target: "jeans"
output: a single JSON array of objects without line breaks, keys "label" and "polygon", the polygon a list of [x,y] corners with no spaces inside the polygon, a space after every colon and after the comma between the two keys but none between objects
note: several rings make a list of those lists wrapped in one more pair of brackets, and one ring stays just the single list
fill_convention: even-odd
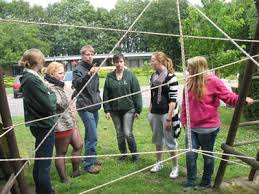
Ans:
[{"label": "jeans", "polygon": [[[48,194],[52,193],[51,178],[50,179],[51,160],[35,160],[33,168],[33,176],[35,184],[37,194]],[[44,142],[40,147],[34,156],[39,157],[52,157],[53,152],[53,148],[55,143],[54,131],[50,133]],[[31,132],[35,138],[35,150],[41,142],[49,131],[49,130],[30,127]]]},{"label": "jeans", "polygon": [[133,126],[135,111],[133,108],[132,110],[131,110],[127,112],[115,111],[117,112],[111,112],[111,116],[116,130],[117,137],[118,147],[121,153],[127,153],[126,142],[127,140],[128,147],[131,153],[133,153],[137,152],[137,147],[134,135],[133,134]]},{"label": "jeans", "polygon": [[85,158],[84,163],[84,165],[86,169],[94,165],[96,161],[96,155],[97,137],[97,130],[98,122],[99,118],[98,111],[93,112],[83,111],[79,111],[79,114],[84,124],[85,129],[85,133],[84,142],[85,148],[84,155],[87,156],[94,156],[90,158]]},{"label": "jeans", "polygon": [[[207,151],[213,152],[216,137],[219,131],[219,127],[217,130],[211,133],[207,134],[200,134],[192,131],[191,133],[192,147],[193,149],[197,149],[197,150],[201,147],[202,150]],[[193,185],[197,184],[196,183],[197,175],[197,162],[198,154],[194,152],[187,152],[186,155],[187,176],[187,183]],[[211,178],[214,171],[214,158],[207,156],[203,155],[204,163],[203,169],[202,184],[210,184],[211,182]],[[186,137],[186,148],[187,146],[187,135]],[[208,153],[206,154],[213,155],[212,153]]]}]

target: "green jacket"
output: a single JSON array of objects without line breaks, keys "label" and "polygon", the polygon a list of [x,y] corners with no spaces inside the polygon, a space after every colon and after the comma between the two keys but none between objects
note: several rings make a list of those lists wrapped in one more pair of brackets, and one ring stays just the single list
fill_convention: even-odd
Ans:
[{"label": "green jacket", "polygon": [[[54,93],[47,88],[41,80],[31,73],[25,71],[23,75],[20,79],[22,92],[23,92],[23,96],[24,112],[25,122],[31,121],[37,119],[38,119],[49,116],[54,115],[56,111],[56,98],[55,93]],[[27,124],[26,126],[35,127],[42,129],[51,129],[51,127],[55,124],[56,118],[52,118],[44,120],[35,122]]]},{"label": "green jacket", "polygon": [[[103,99],[104,101],[119,97],[139,91],[140,91],[140,88],[139,83],[135,75],[129,71],[130,70],[125,69],[121,80],[117,80],[115,71],[112,72],[108,74],[105,83],[103,95]],[[135,109],[136,113],[140,113],[142,110],[142,97],[140,93],[139,94],[131,96],[117,100],[107,103],[103,104],[105,113],[112,111],[127,111],[133,109]]]}]

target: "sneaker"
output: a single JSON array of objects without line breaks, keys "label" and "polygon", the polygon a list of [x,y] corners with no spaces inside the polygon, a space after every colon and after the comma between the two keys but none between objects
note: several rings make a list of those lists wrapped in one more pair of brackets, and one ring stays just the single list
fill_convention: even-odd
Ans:
[{"label": "sneaker", "polygon": [[123,155],[119,157],[118,160],[121,161],[121,162],[126,160],[127,159],[127,155]]},{"label": "sneaker", "polygon": [[162,162],[158,162],[151,168],[150,172],[154,173],[157,172],[161,171],[163,167],[163,163]]},{"label": "sneaker", "polygon": [[205,184],[207,183],[200,183],[199,185],[195,186],[195,190],[203,190],[208,189],[212,187],[210,183]]},{"label": "sneaker", "polygon": [[133,163],[135,163],[139,162],[140,157],[139,156],[137,153],[136,155],[132,155],[132,159]]},{"label": "sneaker", "polygon": [[171,172],[169,176],[170,178],[175,179],[179,176],[179,170],[178,166],[174,166],[176,167],[173,167]]},{"label": "sneaker", "polygon": [[92,174],[97,174],[101,171],[101,167],[96,165],[93,165],[89,167],[85,170],[89,173]]},{"label": "sneaker", "polygon": [[100,166],[102,166],[102,162],[97,160],[95,161],[95,165]]},{"label": "sneaker", "polygon": [[187,192],[194,189],[196,185],[195,184],[187,183],[183,186],[183,191],[186,192]]}]

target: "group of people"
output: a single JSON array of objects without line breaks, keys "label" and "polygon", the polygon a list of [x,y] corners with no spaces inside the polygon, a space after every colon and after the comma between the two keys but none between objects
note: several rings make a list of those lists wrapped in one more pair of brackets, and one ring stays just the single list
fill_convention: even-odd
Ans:
[{"label": "group of people", "polygon": [[[38,74],[44,63],[44,56],[39,49],[30,49],[26,51],[19,63],[25,67],[21,82],[23,94],[25,121],[29,121],[46,117],[49,118],[27,124],[35,138],[35,148],[39,147],[36,153],[36,157],[52,157],[54,145],[56,149],[56,156],[61,157],[54,161],[62,183],[69,182],[65,166],[65,161],[62,157],[66,155],[69,144],[73,147],[72,156],[80,156],[83,145],[76,122],[75,108],[73,108],[73,98],[76,97],[76,108],[85,127],[84,148],[85,159],[83,161],[84,169],[80,171],[80,158],[76,157],[72,159],[72,177],[76,177],[84,173],[96,174],[100,172],[102,163],[96,159],[98,137],[97,132],[99,117],[98,112],[103,104],[105,117],[112,120],[116,130],[118,147],[121,155],[117,160],[122,161],[127,159],[129,149],[133,163],[140,160],[136,141],[133,131],[134,120],[139,118],[142,110],[142,99],[139,83],[135,75],[126,68],[126,59],[123,54],[115,54],[112,59],[116,69],[108,74],[105,82],[103,94],[103,103],[100,95],[98,69],[93,63],[95,52],[93,46],[87,45],[82,48],[80,52],[82,59],[73,72],[73,78],[72,85],[75,90],[72,99],[68,98],[64,89],[64,67],[61,63],[53,62],[49,64],[44,78]],[[178,82],[175,74],[172,60],[164,52],[154,52],[151,58],[151,65],[154,71],[150,79],[151,97],[148,119],[152,130],[152,141],[156,149],[156,162],[150,171],[154,173],[161,171],[163,167],[162,156],[164,145],[168,148],[172,157],[172,168],[169,177],[174,179],[179,176],[179,172],[177,152],[178,148],[177,139],[181,133],[180,122],[185,129],[187,126],[185,96],[183,98],[181,114],[179,116],[178,89]],[[192,148],[205,150],[212,155],[216,137],[220,129],[220,122],[218,110],[221,100],[230,105],[234,106],[237,102],[238,96],[227,89],[223,82],[214,75],[207,73],[208,65],[206,58],[199,56],[187,60],[187,68],[189,75],[199,74],[195,77],[190,76],[184,90],[188,90],[188,98],[190,110],[191,136],[190,143],[186,134],[186,149],[192,142]],[[210,187],[214,166],[214,158],[204,155],[204,169],[201,183],[197,186],[197,152],[188,152],[186,155],[187,177],[186,189]],[[51,183],[50,174],[51,160],[35,160],[33,170],[33,176],[37,194],[45,194],[54,193]],[[254,100],[248,97],[246,100],[248,104],[252,104]],[[59,113],[64,113],[59,117],[49,117]],[[50,131],[54,126],[54,130]]]}]

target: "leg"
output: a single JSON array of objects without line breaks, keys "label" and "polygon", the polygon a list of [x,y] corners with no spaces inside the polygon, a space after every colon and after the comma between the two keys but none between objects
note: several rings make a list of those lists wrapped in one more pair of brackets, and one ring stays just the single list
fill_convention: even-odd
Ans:
[{"label": "leg", "polygon": [[[73,147],[72,156],[80,156],[81,154],[81,152],[83,145],[80,134],[78,129],[74,129],[71,139],[71,141],[70,143],[72,146]],[[79,175],[80,175],[79,169],[80,165],[80,158],[74,158],[70,161],[72,161],[72,165],[73,171],[72,176],[75,177]]]},{"label": "leg", "polygon": [[[71,137],[69,136],[70,137],[60,138],[56,138],[55,140],[56,156],[59,157],[64,157],[66,155],[70,141]],[[66,174],[65,159],[63,158],[61,159],[56,159],[55,161],[55,165],[57,170],[60,177],[61,182],[64,183],[68,183],[68,178]]]},{"label": "leg", "polygon": [[[38,160],[36,164],[35,175],[33,176],[37,176],[33,179],[37,181],[35,183],[37,188],[36,189],[37,194],[48,194],[52,193],[51,179],[50,176],[51,160]],[[55,141],[54,132],[50,133],[44,142],[40,147],[36,153],[36,157],[52,157],[54,144]],[[49,131],[50,130],[40,129],[32,129],[33,134],[36,138],[36,146],[38,146],[41,141],[42,141]]]},{"label": "leg", "polygon": [[[204,161],[204,166],[202,180],[201,185],[205,185],[206,186],[211,184],[211,178],[213,174],[214,170],[214,158],[212,157],[207,156],[203,155]],[[200,134],[198,135],[199,141],[201,145],[202,150],[213,152],[215,143],[216,137],[219,131],[219,129],[217,129],[217,130],[209,134]],[[207,153],[212,156],[214,155],[211,153]]]},{"label": "leg", "polygon": [[133,128],[134,118],[135,110],[133,109],[123,115],[123,119],[122,123],[123,131],[125,137],[127,141],[130,152],[133,153],[137,152],[137,147],[134,135],[133,134]]},{"label": "leg", "polygon": [[[186,157],[187,175],[187,185],[194,186],[195,186],[196,182],[197,174],[197,162],[198,154],[194,152],[188,152],[186,153]],[[199,145],[198,134],[194,132],[191,132],[192,145],[193,149],[199,149]],[[188,149],[188,140],[187,133],[185,137],[186,149]]]},{"label": "leg", "polygon": [[86,169],[94,165],[96,160],[95,154],[96,155],[97,136],[97,124],[98,120],[96,120],[98,117],[98,112],[97,114],[95,113],[84,111],[80,111],[79,114],[84,124],[85,128],[85,140],[84,138],[85,144],[85,156],[94,156],[90,158],[86,158],[84,162],[85,163],[85,167]]},{"label": "leg", "polygon": [[121,154],[127,153],[126,146],[126,144],[122,126],[122,116],[117,112],[112,112],[111,115],[116,131],[118,146],[119,149]]}]

